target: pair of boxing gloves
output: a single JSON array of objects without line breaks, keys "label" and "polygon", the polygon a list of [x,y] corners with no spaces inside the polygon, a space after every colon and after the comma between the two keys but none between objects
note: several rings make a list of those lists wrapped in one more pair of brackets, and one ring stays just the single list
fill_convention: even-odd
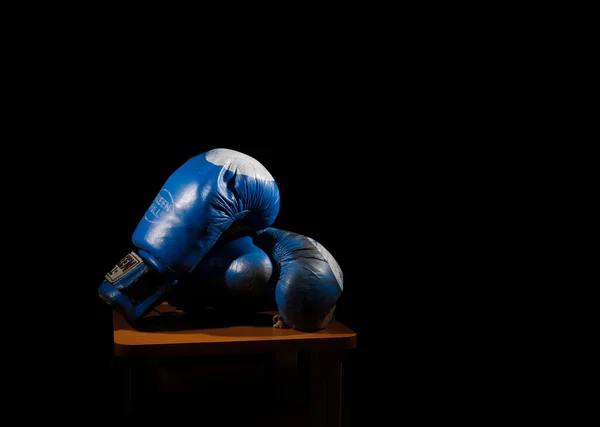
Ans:
[{"label": "pair of boxing gloves", "polygon": [[187,312],[208,305],[224,306],[238,304],[246,308],[272,301],[278,312],[276,326],[308,331],[323,329],[330,323],[338,300],[343,290],[343,275],[338,263],[322,245],[309,237],[272,227],[279,212],[280,198],[278,186],[269,171],[254,158],[237,151],[219,148],[211,150],[191,158],[171,174],[141,219],[132,236],[134,250],[128,254],[108,273],[98,289],[99,297],[130,321],[138,321],[164,300]]}]

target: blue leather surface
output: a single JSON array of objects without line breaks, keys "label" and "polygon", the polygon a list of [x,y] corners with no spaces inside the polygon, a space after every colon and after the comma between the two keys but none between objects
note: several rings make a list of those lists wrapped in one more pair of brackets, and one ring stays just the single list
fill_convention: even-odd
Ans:
[{"label": "blue leather surface", "polygon": [[343,291],[343,275],[338,263],[324,247],[311,238],[298,234],[270,227],[257,232],[237,238],[220,240],[203,259],[196,269],[174,292],[174,303],[182,308],[196,309],[204,304],[209,306],[216,300],[227,308],[228,304],[242,305],[239,299],[246,296],[247,302],[258,296],[272,300],[286,325],[297,330],[314,331],[326,327],[330,320],[337,302]]},{"label": "blue leather surface", "polygon": [[275,300],[280,314],[284,321],[289,327],[300,330],[311,331],[321,329],[327,325],[329,321],[328,317],[334,309],[343,289],[343,275],[338,263],[319,243],[303,235],[274,228],[268,228],[261,231],[255,241],[256,245],[272,256],[274,262],[278,263],[280,272],[275,289]]},{"label": "blue leather surface", "polygon": [[[189,272],[194,268],[222,234],[226,230],[236,221],[241,221],[251,228],[260,229],[271,225],[277,217],[280,206],[279,189],[269,173],[261,172],[261,166],[256,160],[231,150],[217,149],[190,159],[169,177],[133,233],[133,243],[176,271]],[[208,160],[211,154],[218,150],[222,154],[228,154],[229,159],[225,165],[215,164]],[[246,175],[257,170],[258,174]]]},{"label": "blue leather surface", "polygon": [[[194,269],[223,233],[231,228],[255,230],[269,226],[276,220],[280,206],[279,190],[271,174],[256,160],[242,153],[227,149],[215,149],[191,158],[170,175],[132,234],[132,241],[138,252],[121,260],[138,258],[144,265],[119,273],[118,280],[108,280],[102,283],[98,290],[100,298],[121,312],[130,320],[138,319],[147,313],[183,277]],[[260,262],[254,255],[248,255],[248,262]],[[234,286],[238,276],[234,275],[228,281]],[[243,267],[238,273],[244,273]],[[245,274],[251,274],[247,268]]]}]

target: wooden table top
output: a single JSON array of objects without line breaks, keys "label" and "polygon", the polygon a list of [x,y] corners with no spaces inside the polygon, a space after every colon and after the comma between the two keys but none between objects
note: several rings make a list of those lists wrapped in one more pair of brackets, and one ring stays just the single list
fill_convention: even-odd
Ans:
[{"label": "wooden table top", "polygon": [[115,355],[125,357],[176,357],[197,355],[279,351],[283,350],[296,351],[319,351],[348,350],[356,347],[356,333],[336,320],[332,321],[327,328],[316,332],[303,332],[291,329],[279,329],[272,326],[272,313],[268,312],[256,313],[251,316],[229,319],[208,315],[192,317],[175,309],[164,302],[134,326],[126,321],[119,313],[113,310],[113,326]]}]

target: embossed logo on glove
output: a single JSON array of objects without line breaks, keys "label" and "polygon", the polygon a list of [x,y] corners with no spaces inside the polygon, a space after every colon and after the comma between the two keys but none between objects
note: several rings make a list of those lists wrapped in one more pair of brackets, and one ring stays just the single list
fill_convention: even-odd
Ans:
[{"label": "embossed logo on glove", "polygon": [[152,223],[160,222],[163,217],[167,214],[172,212],[174,208],[174,203],[173,198],[170,192],[166,189],[162,189],[158,194],[155,199],[151,205],[148,209],[144,217],[148,221]]}]

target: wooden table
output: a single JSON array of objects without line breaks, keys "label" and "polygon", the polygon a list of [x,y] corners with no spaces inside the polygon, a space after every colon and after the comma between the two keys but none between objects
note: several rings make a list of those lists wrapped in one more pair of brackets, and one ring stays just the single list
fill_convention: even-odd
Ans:
[{"label": "wooden table", "polygon": [[[279,391],[284,392],[293,386],[299,355],[307,355],[310,377],[308,410],[312,426],[341,426],[342,363],[344,352],[356,347],[356,333],[334,319],[325,330],[310,333],[287,329],[279,329],[272,326],[272,313],[267,312],[238,317],[215,315],[209,312],[201,316],[192,317],[175,309],[164,302],[154,311],[135,325],[130,324],[117,312],[113,310],[114,355],[125,361],[129,369],[139,363],[150,364],[160,359],[187,358],[203,356],[269,354],[274,356],[276,375],[279,379]],[[131,405],[134,388],[130,370],[128,376],[128,400]]]}]

